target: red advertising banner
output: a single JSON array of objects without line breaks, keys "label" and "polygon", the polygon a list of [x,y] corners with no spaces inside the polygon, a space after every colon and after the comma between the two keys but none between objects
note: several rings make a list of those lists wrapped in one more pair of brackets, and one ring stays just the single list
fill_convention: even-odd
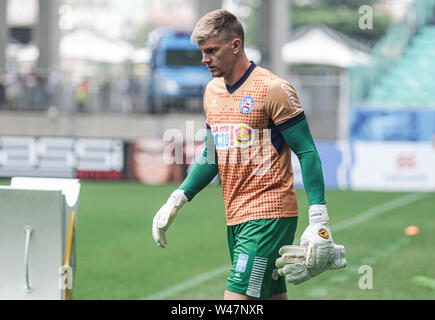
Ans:
[{"label": "red advertising banner", "polygon": [[147,139],[138,139],[129,144],[126,151],[126,165],[125,178],[131,180],[137,180],[143,183],[150,184],[162,184],[170,182],[182,182],[185,176],[185,168],[183,162],[177,163],[174,159],[174,155],[176,148],[173,144],[161,140]]}]

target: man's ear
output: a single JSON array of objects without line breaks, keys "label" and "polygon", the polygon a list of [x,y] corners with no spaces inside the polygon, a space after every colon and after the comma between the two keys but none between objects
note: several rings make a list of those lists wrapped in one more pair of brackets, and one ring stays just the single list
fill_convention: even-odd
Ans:
[{"label": "man's ear", "polygon": [[240,39],[238,38],[236,38],[232,40],[232,45],[233,53],[236,55],[241,51],[242,47],[242,43]]}]

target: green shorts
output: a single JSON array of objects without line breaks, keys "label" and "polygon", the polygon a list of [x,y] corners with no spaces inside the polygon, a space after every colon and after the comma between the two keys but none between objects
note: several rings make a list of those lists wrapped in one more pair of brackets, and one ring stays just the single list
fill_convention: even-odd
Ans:
[{"label": "green shorts", "polygon": [[227,234],[232,266],[230,274],[227,280],[226,290],[258,298],[268,298],[274,295],[286,292],[286,284],[283,276],[273,280],[272,275],[275,265],[275,261],[279,256],[279,250],[282,246],[292,244],[294,239],[297,223],[297,217],[283,218],[253,220],[237,225],[227,227]]}]

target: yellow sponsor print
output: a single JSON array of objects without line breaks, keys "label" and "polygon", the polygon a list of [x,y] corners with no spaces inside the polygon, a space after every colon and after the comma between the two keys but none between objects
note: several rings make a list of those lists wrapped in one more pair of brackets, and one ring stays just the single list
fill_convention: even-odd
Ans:
[{"label": "yellow sponsor print", "polygon": [[290,260],[295,259],[305,259],[305,256],[301,255],[297,256],[299,255],[284,255],[283,258],[286,259]]},{"label": "yellow sponsor print", "polygon": [[246,146],[250,145],[253,139],[253,129],[247,126],[243,125],[239,125],[239,126],[235,128],[235,137],[238,144],[242,146]]},{"label": "yellow sponsor print", "polygon": [[311,266],[311,261],[313,250],[313,248],[310,248],[310,250],[308,258],[307,266]]},{"label": "yellow sponsor print", "polygon": [[325,239],[329,239],[329,232],[325,229],[323,228],[319,230],[318,233],[319,236]]}]

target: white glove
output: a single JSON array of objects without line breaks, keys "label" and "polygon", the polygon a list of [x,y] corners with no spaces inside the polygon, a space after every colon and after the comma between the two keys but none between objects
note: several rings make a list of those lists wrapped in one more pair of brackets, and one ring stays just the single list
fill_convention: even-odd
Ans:
[{"label": "white glove", "polygon": [[318,204],[309,206],[309,224],[301,236],[300,245],[307,247],[306,264],[308,268],[317,269],[325,268],[333,257],[334,245],[329,225],[329,218],[326,206]]},{"label": "white glove", "polygon": [[279,276],[285,276],[288,282],[294,283],[296,279],[302,278],[305,279],[308,274],[308,269],[305,263],[306,257],[306,252],[307,248],[303,246],[292,245],[288,245],[280,248],[279,253],[281,256],[277,258],[275,264],[278,269],[273,270],[273,274],[272,276],[276,281]]},{"label": "white glove", "polygon": [[307,268],[305,261],[307,253],[307,248],[302,246],[297,246],[291,245],[282,247],[279,252],[281,256],[276,261],[276,267],[279,268],[274,270],[274,273],[285,277],[288,282],[296,285],[306,281],[314,277],[327,270],[333,270],[343,268],[345,268],[347,263],[345,256],[345,246],[333,244],[334,248],[332,256],[327,266],[323,268],[311,269]]},{"label": "white glove", "polygon": [[152,232],[153,237],[156,244],[163,248],[165,248],[167,244],[166,232],[169,227],[175,218],[179,209],[189,200],[185,195],[183,190],[176,189],[171,195],[167,201],[159,210],[155,215],[153,219]]}]

